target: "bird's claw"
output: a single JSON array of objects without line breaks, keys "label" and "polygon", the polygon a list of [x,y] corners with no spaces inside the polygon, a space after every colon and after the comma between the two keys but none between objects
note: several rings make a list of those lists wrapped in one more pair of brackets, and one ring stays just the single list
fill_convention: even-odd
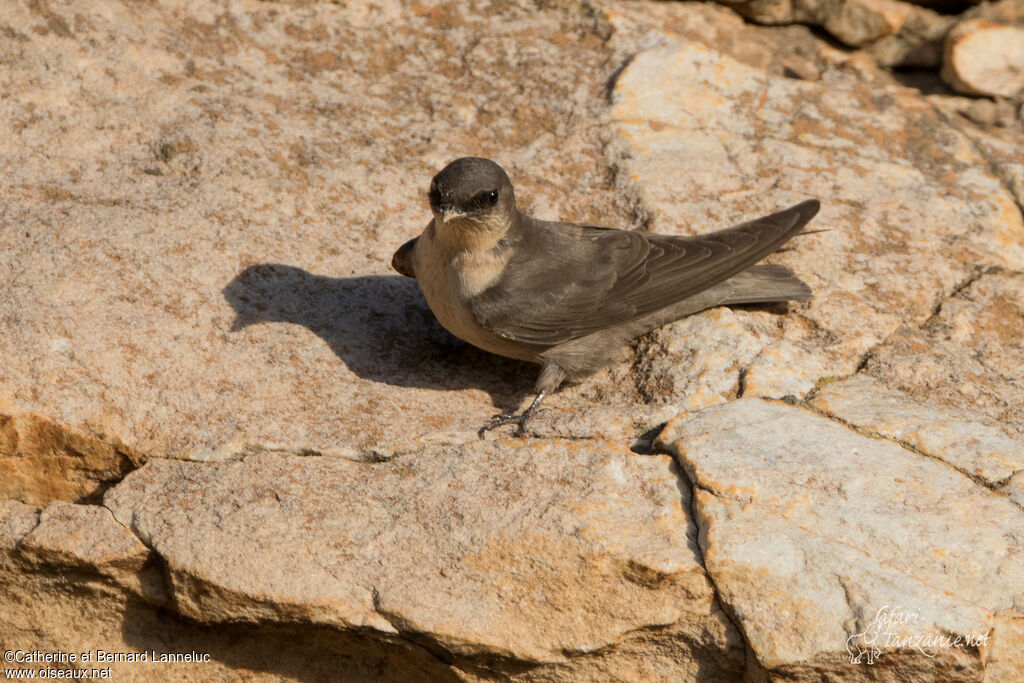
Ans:
[{"label": "bird's claw", "polygon": [[532,410],[528,409],[520,413],[501,413],[494,415],[490,421],[478,430],[478,438],[483,439],[486,432],[498,427],[509,424],[515,424],[516,428],[513,432],[515,436],[521,437],[525,435],[525,427],[528,420],[537,415],[546,412],[546,410]]}]

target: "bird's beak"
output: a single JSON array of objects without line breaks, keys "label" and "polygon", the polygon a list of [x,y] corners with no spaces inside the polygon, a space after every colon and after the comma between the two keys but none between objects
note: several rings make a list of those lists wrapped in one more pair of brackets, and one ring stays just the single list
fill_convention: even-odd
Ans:
[{"label": "bird's beak", "polygon": [[446,224],[453,220],[461,217],[465,215],[465,212],[453,206],[447,205],[442,205],[438,211],[441,217],[442,223]]}]

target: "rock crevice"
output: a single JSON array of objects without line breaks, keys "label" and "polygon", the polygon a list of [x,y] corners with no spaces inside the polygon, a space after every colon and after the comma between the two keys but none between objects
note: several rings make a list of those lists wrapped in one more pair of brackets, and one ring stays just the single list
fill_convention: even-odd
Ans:
[{"label": "rock crevice", "polygon": [[[0,204],[0,584],[0,642],[27,651],[207,651],[211,662],[173,668],[176,680],[593,681],[624,680],[1014,680],[1024,668],[1022,376],[1024,313],[1024,157],[1017,102],[961,98],[935,88],[935,74],[885,72],[878,64],[934,64],[948,19],[901,2],[803,3],[798,9],[864,47],[853,52],[801,26],[756,27],[721,5],[685,2],[508,3],[485,10],[460,1],[272,4],[225,0],[215,5],[77,0],[57,6],[1,5],[0,153],[7,181]],[[816,196],[824,205],[809,234],[767,260],[790,268],[816,292],[811,302],[712,309],[647,334],[626,361],[549,398],[526,440],[474,431],[495,412],[525,402],[536,367],[491,356],[455,340],[438,325],[413,281],[390,272],[390,255],[429,221],[424,189],[437,169],[464,154],[492,157],[510,172],[521,208],[537,217],[679,234],[707,233]],[[899,643],[951,635],[985,646],[942,645],[933,657]],[[115,664],[114,679],[149,681],[152,670]],[[794,10],[758,0],[743,11]],[[905,621],[881,618],[897,604]]]}]

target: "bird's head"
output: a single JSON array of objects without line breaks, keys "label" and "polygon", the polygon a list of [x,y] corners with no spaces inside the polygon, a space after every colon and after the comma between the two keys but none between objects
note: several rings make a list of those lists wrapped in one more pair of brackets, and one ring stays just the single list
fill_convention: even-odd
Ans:
[{"label": "bird's head", "polygon": [[429,190],[429,199],[436,225],[446,231],[505,232],[515,210],[515,200],[512,185],[505,171],[495,162],[480,157],[464,157],[451,162],[432,179]]}]

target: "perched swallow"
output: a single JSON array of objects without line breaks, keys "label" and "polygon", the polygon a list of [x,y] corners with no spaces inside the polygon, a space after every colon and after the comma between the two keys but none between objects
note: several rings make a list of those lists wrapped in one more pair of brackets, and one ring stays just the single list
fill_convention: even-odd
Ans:
[{"label": "perched swallow", "polygon": [[434,315],[452,334],[488,352],[541,364],[533,401],[523,413],[497,415],[479,430],[479,435],[502,424],[516,424],[519,436],[546,396],[567,380],[578,381],[605,366],[634,339],[655,328],[712,306],[810,299],[812,290],[788,269],[779,265],[753,265],[797,234],[820,209],[818,200],[808,200],[780,212],[703,236],[670,236],[584,225],[536,220],[519,212],[508,174],[497,164],[485,158],[467,157],[452,162],[433,178],[428,192],[433,218],[421,235],[398,248],[391,263],[397,272],[416,279]]}]

